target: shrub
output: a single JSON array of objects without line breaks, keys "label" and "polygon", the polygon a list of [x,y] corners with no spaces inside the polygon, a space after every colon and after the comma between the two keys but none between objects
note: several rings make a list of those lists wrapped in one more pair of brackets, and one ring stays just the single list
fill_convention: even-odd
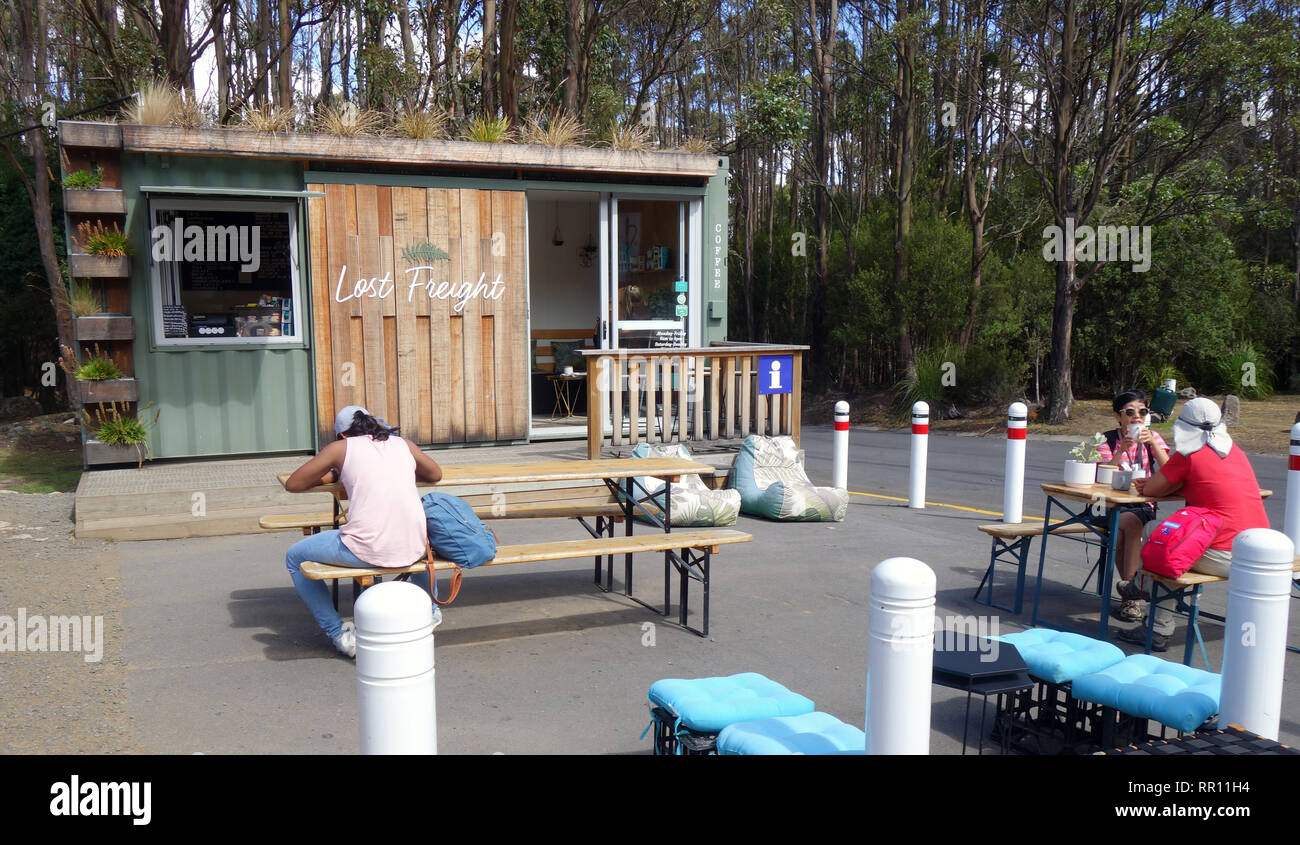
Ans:
[{"label": "shrub", "polygon": [[259,132],[276,133],[287,133],[293,129],[293,113],[291,109],[283,107],[274,107],[269,104],[265,104],[259,107],[245,107],[241,112],[240,127]]},{"label": "shrub", "polygon": [[133,248],[129,238],[120,228],[115,221],[111,229],[104,226],[101,220],[93,224],[86,221],[78,225],[77,229],[82,246],[88,254],[117,257],[133,254]]},{"label": "shrub", "polygon": [[1173,379],[1178,383],[1180,387],[1185,387],[1186,377],[1178,368],[1171,363],[1144,362],[1138,369],[1137,382],[1149,395],[1153,395],[1155,390],[1163,385],[1166,380]]},{"label": "shrub", "polygon": [[678,146],[677,151],[692,154],[713,154],[715,151],[712,144],[708,141],[702,138],[694,136],[687,136]]},{"label": "shrub", "polygon": [[383,135],[384,121],[382,114],[373,110],[357,108],[354,104],[346,103],[339,110],[327,105],[318,113],[314,123],[316,131],[336,135],[349,137]]},{"label": "shrub", "polygon": [[1274,373],[1266,360],[1258,354],[1250,341],[1242,341],[1230,347],[1225,354],[1215,360],[1214,364],[1218,387],[1225,393],[1230,393],[1252,399],[1267,399],[1274,394]]},{"label": "shrub", "polygon": [[90,316],[101,313],[101,300],[99,295],[90,284],[83,282],[76,282],[70,293],[70,305],[74,313],[80,317]]},{"label": "shrub", "polygon": [[470,123],[462,135],[462,139],[483,143],[510,143],[515,140],[514,133],[510,125],[509,119],[505,117],[497,118],[479,117]]},{"label": "shrub", "polygon": [[124,121],[133,124],[166,126],[171,124],[183,106],[180,93],[165,82],[158,80],[147,80],[140,85],[139,94],[124,109]]},{"label": "shrub", "polygon": [[64,179],[63,186],[67,189],[94,189],[102,186],[103,180],[103,169],[96,165],[91,171],[79,170],[69,174]]},{"label": "shrub", "polygon": [[76,369],[74,375],[78,380],[87,381],[95,381],[121,378],[123,373],[108,355],[104,354],[96,344],[93,356],[83,349],[83,360]]},{"label": "shrub", "polygon": [[639,124],[615,127],[609,138],[605,139],[604,144],[612,149],[627,151],[645,151],[651,149],[650,133],[647,128]]},{"label": "shrub", "polygon": [[1022,397],[1030,363],[1007,350],[995,350],[971,346],[961,358],[957,368],[954,395],[958,401],[969,404],[1008,403]]},{"label": "shrub", "polygon": [[140,458],[139,464],[141,467],[144,459],[151,459],[148,444],[148,427],[157,422],[160,410],[155,410],[152,421],[146,422],[141,417],[148,411],[152,404],[144,406],[136,415],[127,414],[115,402],[100,405],[92,412],[83,409],[82,413],[83,421],[87,429],[93,431],[95,439],[107,445],[120,446],[134,446]]},{"label": "shrub", "polygon": [[414,139],[442,139],[447,137],[447,130],[448,118],[445,112],[441,110],[427,111],[408,109],[397,114],[393,121],[395,132],[401,136]]},{"label": "shrub", "polygon": [[554,112],[546,119],[545,124],[536,119],[530,120],[525,126],[521,134],[521,143],[556,147],[580,145],[589,134],[579,120],[566,113]]},{"label": "shrub", "polygon": [[955,351],[950,345],[919,350],[916,354],[915,374],[906,374],[894,385],[895,413],[901,417],[908,415],[916,401],[926,401],[930,407],[930,416],[934,419],[943,419],[945,415],[945,399],[951,398],[946,395],[947,388],[944,383],[946,373],[952,370],[944,364],[953,363],[956,356]]}]

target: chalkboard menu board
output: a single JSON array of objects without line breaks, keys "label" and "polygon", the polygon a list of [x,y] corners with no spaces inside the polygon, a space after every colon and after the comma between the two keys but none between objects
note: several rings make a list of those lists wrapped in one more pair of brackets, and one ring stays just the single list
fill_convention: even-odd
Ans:
[{"label": "chalkboard menu board", "polygon": [[160,214],[158,223],[170,227],[172,251],[182,292],[205,292],[231,291],[288,294],[291,287],[290,249],[289,245],[290,229],[288,217],[284,212],[204,209],[179,209]]},{"label": "chalkboard menu board", "polygon": [[188,319],[185,308],[181,306],[162,306],[163,318],[164,338],[183,338],[188,336]]}]

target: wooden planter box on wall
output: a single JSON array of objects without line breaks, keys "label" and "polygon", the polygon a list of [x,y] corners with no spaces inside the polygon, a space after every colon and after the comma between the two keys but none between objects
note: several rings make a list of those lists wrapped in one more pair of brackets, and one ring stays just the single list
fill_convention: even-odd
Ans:
[{"label": "wooden planter box on wall", "polygon": [[128,464],[139,465],[143,454],[147,455],[142,446],[138,449],[134,446],[110,445],[92,439],[85,441],[85,461],[87,465],[122,464]]},{"label": "wooden planter box on wall", "polygon": [[76,214],[111,214],[124,215],[126,211],[125,191],[115,188],[97,188],[93,189],[64,189],[64,208],[67,213]]},{"label": "wooden planter box on wall", "polygon": [[133,378],[124,378],[95,381],[74,381],[81,404],[89,404],[113,402],[133,402],[139,399],[139,389],[138,382]]},{"label": "wooden planter box on wall", "polygon": [[135,338],[133,318],[129,316],[113,315],[104,314],[76,318],[76,333],[78,341],[123,340],[131,340]]},{"label": "wooden planter box on wall", "polygon": [[68,257],[69,273],[73,278],[123,278],[129,276],[130,268],[130,256],[115,257],[77,253],[70,253]]}]

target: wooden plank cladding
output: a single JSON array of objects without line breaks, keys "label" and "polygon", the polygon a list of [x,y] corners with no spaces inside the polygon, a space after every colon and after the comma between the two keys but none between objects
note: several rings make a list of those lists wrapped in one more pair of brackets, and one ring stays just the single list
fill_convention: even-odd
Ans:
[{"label": "wooden plank cladding", "polygon": [[99,188],[95,189],[64,189],[64,210],[70,214],[126,214],[125,194],[121,189],[109,188]]},{"label": "wooden plank cladding", "polygon": [[[605,446],[620,448],[635,446],[639,442],[658,443],[741,440],[751,434],[800,438],[800,384],[804,346],[722,345],[703,348],[591,350],[583,353],[589,359],[588,408],[597,410],[588,415],[588,456],[595,460]],[[770,356],[790,359],[787,373],[774,375]],[[760,393],[760,380],[766,380],[766,389],[776,388],[775,379],[785,386],[785,393]],[[770,365],[760,372],[760,359]]]},{"label": "wooden plank cladding", "polygon": [[527,437],[526,249],[524,192],[333,183],[307,187],[325,196],[310,198],[308,210],[317,384],[317,414],[322,444],[333,438],[331,423],[338,407],[361,404],[421,445],[519,440]]},{"label": "wooden plank cladding", "polygon": [[305,133],[265,133],[239,129],[187,129],[157,126],[121,125],[122,148],[128,152],[338,162],[382,163],[406,166],[419,165],[515,169],[519,168],[586,173],[597,172],[648,175],[661,175],[706,179],[717,175],[718,159],[716,155],[652,151],[623,151],[576,146],[563,147],[517,144],[494,144],[449,140],[420,140],[400,138],[355,137]]},{"label": "wooden plank cladding", "polygon": [[122,128],[119,124],[85,121],[58,121],[60,144],[65,147],[114,148],[120,148],[122,144]]}]

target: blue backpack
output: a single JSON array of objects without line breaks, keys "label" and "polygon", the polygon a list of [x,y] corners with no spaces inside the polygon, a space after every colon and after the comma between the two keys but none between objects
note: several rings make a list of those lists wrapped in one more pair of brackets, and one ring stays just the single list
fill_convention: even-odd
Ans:
[{"label": "blue backpack", "polygon": [[454,563],[463,568],[474,568],[493,559],[496,554],[497,543],[494,534],[474,513],[472,507],[460,498],[442,492],[429,492],[421,500],[426,517],[428,540],[431,547],[439,556]]}]

